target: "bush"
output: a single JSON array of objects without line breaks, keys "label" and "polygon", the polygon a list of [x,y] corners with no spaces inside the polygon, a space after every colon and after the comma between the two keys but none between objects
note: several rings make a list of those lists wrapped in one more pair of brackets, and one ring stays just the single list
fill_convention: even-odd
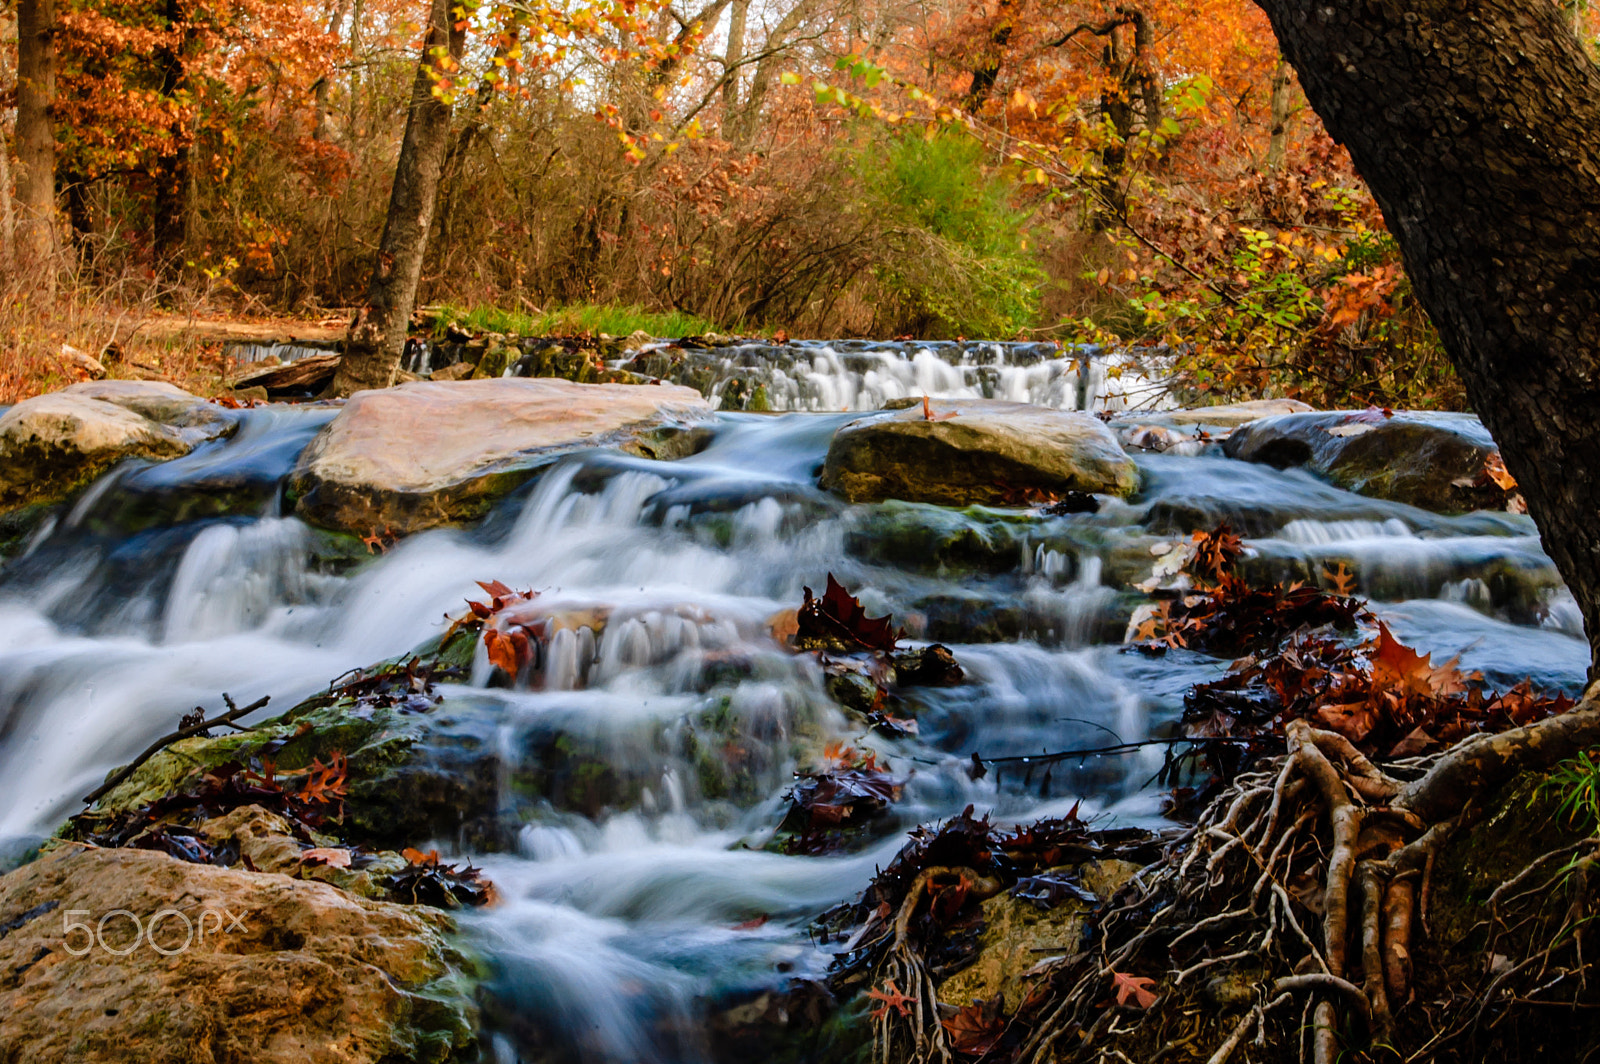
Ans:
[{"label": "bush", "polygon": [[942,331],[952,335],[1008,339],[1035,321],[1044,274],[1029,249],[1028,213],[1012,207],[1015,183],[985,169],[983,147],[961,134],[946,134],[927,139],[915,131],[867,141],[857,147],[853,166],[867,209],[879,216],[884,249],[872,271],[898,317],[892,331],[923,334]]}]

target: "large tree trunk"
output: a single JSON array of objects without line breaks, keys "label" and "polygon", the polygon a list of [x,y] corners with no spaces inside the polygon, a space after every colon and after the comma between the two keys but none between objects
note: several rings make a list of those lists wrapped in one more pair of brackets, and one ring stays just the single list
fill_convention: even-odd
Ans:
[{"label": "large tree trunk", "polygon": [[1506,465],[1517,479],[1549,553],[1581,607],[1592,648],[1591,678],[1600,675],[1600,128],[1600,72],[1585,54],[1558,6],[1550,0],[1260,0],[1309,100],[1334,138],[1346,145],[1401,247],[1407,269],[1481,418],[1503,448]]},{"label": "large tree trunk", "polygon": [[451,0],[433,0],[428,33],[414,83],[408,119],[397,165],[386,221],[366,303],[353,318],[343,358],[327,394],[339,397],[361,389],[389,387],[393,382],[399,365],[416,296],[449,138],[451,107],[433,92],[441,74],[440,51],[458,61],[464,48],[464,29],[458,29]]},{"label": "large tree trunk", "polygon": [[20,215],[17,228],[19,261],[26,273],[53,287],[56,232],[55,149],[51,111],[55,93],[56,71],[53,0],[20,0],[18,15],[18,68],[16,146],[18,165],[16,204]]}]

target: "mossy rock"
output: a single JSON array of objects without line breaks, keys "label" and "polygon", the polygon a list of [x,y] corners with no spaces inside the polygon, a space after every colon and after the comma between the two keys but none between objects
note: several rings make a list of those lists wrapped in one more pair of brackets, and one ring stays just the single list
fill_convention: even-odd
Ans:
[{"label": "mossy rock", "polygon": [[1290,414],[1260,419],[1240,428],[1223,444],[1227,456],[1283,468],[1302,465],[1348,491],[1444,513],[1504,508],[1515,489],[1503,489],[1485,476],[1486,463],[1498,455],[1498,447],[1474,415],[1404,411],[1385,416],[1353,411]]},{"label": "mossy rock", "polygon": [[[317,759],[326,765],[336,751],[347,757],[346,815],[339,832],[350,841],[395,849],[440,836],[486,834],[481,841],[492,842],[496,833],[483,825],[496,806],[497,771],[470,755],[493,736],[491,723],[452,703],[421,712],[404,703],[388,706],[364,703],[358,698],[325,694],[309,698],[277,717],[243,731],[180,740],[157,753],[98,801],[85,819],[63,829],[63,837],[76,837],[99,821],[132,811],[193,785],[204,773],[230,762],[246,763],[253,757],[270,758],[280,771],[302,769]],[[470,661],[475,635],[459,630],[445,647],[434,641],[411,654],[374,667],[369,673],[402,667],[415,656],[438,669]]]},{"label": "mossy rock", "polygon": [[[960,1007],[1004,995],[1006,1013],[1015,1012],[1028,992],[1022,976],[1039,961],[1052,954],[1069,955],[1079,952],[1086,919],[1094,906],[1082,900],[1068,899],[1047,909],[1007,892],[986,900],[982,906],[984,926],[979,941],[978,954],[971,964],[945,979],[939,986],[940,1001]],[[1140,866],[1127,861],[1112,859],[1087,864],[1073,871],[1085,889],[1105,900],[1110,897],[1138,872]]]}]

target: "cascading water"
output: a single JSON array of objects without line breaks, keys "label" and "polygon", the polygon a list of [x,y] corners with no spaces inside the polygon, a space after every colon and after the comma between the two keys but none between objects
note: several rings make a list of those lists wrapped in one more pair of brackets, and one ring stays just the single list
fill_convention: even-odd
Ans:
[{"label": "cascading water", "polygon": [[[969,755],[1014,756],[1141,739],[1173,721],[1188,685],[1217,676],[1221,663],[1179,650],[1159,659],[1122,652],[1119,642],[1154,543],[1224,516],[1253,531],[1251,566],[1287,578],[1350,561],[1371,577],[1375,609],[1419,649],[1454,654],[1498,684],[1523,678],[1576,691],[1589,656],[1564,619],[1571,607],[1526,517],[1481,514],[1450,518],[1347,494],[1305,475],[1213,457],[1144,457],[1145,494],[1094,513],[1056,517],[914,505],[848,506],[815,490],[815,472],[844,414],[723,414],[705,451],[671,464],[598,451],[563,460],[473,531],[424,532],[357,566],[322,533],[281,512],[279,482],[329,410],[248,411],[241,432],[176,462],[115,470],[0,572],[0,840],[16,856],[80,807],[77,800],[194,706],[270,695],[279,712],[351,668],[404,653],[433,636],[483,579],[541,591],[536,609],[557,623],[536,691],[490,687],[483,650],[467,681],[439,689],[461,724],[461,756],[495,765],[498,829],[432,841],[485,867],[505,901],[463,920],[467,936],[489,965],[485,1020],[495,1060],[696,1061],[710,1054],[709,1014],[824,969],[830,957],[804,931],[811,916],[860,890],[914,826],[974,805],[1008,822],[1084,808],[1140,822],[1159,818],[1159,797],[1146,788],[1160,754],[1055,766],[1051,777],[1021,771],[972,779]],[[919,735],[897,739],[862,734],[829,698],[816,658],[779,650],[767,624],[832,574],[916,638],[949,643],[968,682],[915,694]],[[861,850],[848,856],[788,856],[763,850],[782,817],[792,771],[830,739],[873,748],[910,782]],[[849,407],[874,394],[864,375],[854,392],[827,397]],[[889,376],[921,373],[913,354]]]},{"label": "cascading water", "polygon": [[[753,341],[716,347],[651,344],[629,357],[610,360],[610,368],[695,387],[724,410],[833,412],[875,410],[889,402],[921,398],[998,399],[1063,409],[1110,410],[1172,406],[1164,382],[1167,359],[1159,355],[1136,356],[1095,346],[1063,347],[1050,343],[795,341],[780,346]],[[415,373],[429,373],[460,361],[466,353],[463,344],[414,341],[408,346],[405,367]],[[557,348],[536,340],[506,341],[515,348],[504,361],[503,376],[532,376]]]}]

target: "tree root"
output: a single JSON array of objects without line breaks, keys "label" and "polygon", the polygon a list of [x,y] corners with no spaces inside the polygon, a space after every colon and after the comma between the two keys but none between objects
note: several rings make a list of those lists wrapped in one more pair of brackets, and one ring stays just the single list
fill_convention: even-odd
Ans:
[{"label": "tree root", "polygon": [[[1419,933],[1427,936],[1434,860],[1470,809],[1520,771],[1547,767],[1600,741],[1599,685],[1570,713],[1503,733],[1476,737],[1445,752],[1394,766],[1408,778],[1399,780],[1373,763],[1342,736],[1297,720],[1286,727],[1286,755],[1235,779],[1156,865],[1146,868],[1097,914],[1093,948],[1040,967],[1035,988],[1009,1026],[1006,1061],[1092,1060],[1121,1053],[1107,1041],[1145,1024],[1160,1027],[1171,1020],[1156,1006],[1145,1012],[1112,1003],[1119,981],[1164,964],[1168,992],[1181,996],[1219,972],[1258,972],[1258,996],[1242,1015],[1222,1025],[1211,1010],[1189,1010],[1202,1024],[1216,1023],[1220,1040],[1208,1064],[1227,1064],[1250,1037],[1263,1041],[1271,1013],[1292,1001],[1307,1002],[1312,1060],[1335,1064],[1365,1043],[1389,1044],[1398,1014],[1413,1006],[1413,949]],[[949,1061],[952,1052],[939,1018],[936,989],[912,942],[912,920],[941,877],[976,874],[967,869],[929,868],[918,876],[893,919],[893,942],[876,971],[907,994],[910,1016],[885,1008],[877,1016],[876,1060]],[[1581,905],[1564,913],[1556,935],[1578,951],[1578,967],[1551,967],[1550,953],[1495,970],[1471,1020],[1428,1040],[1432,1052],[1475,1032],[1516,974],[1535,972],[1545,981],[1524,997],[1584,981]],[[1500,886],[1488,901],[1492,920],[1519,898],[1538,898],[1551,884],[1538,876],[1563,857],[1600,846],[1595,840],[1537,859]]]}]

